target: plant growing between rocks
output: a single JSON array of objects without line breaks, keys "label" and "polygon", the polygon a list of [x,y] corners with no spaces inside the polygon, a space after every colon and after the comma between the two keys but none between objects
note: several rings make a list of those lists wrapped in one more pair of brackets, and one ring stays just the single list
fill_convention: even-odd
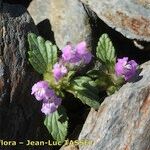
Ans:
[{"label": "plant growing between rocks", "polygon": [[[43,80],[38,82],[33,85],[32,89],[31,94],[35,96],[36,100],[42,101],[42,105],[41,112],[45,114],[45,118],[44,123],[52,137],[59,142],[63,143],[67,135],[68,123],[68,119],[67,114],[65,109],[62,105],[62,102],[65,97],[66,92],[71,93],[75,97],[79,99],[82,103],[88,105],[96,110],[100,107],[101,99],[100,92],[103,91],[110,95],[120,88],[125,82],[130,80],[136,73],[138,67],[137,63],[133,60],[129,61],[127,57],[116,59],[115,49],[112,43],[107,34],[103,34],[100,38],[98,43],[95,57],[88,49],[85,40],[75,45],[68,43],[62,50],[58,50],[57,47],[50,42],[43,39],[43,38],[32,33],[28,34],[29,49],[29,60],[34,69],[39,73],[43,75]],[[82,75],[79,75],[78,72],[91,62],[92,58],[94,60],[95,66]]]}]

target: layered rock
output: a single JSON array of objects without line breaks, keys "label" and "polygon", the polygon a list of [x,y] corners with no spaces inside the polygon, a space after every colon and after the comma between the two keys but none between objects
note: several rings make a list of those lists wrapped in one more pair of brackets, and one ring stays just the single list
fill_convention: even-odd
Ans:
[{"label": "layered rock", "polygon": [[[37,138],[39,139],[43,137],[40,135],[42,129],[42,134],[44,134],[45,129],[41,123],[42,121],[42,117],[38,112],[40,105],[32,98],[31,94],[31,88],[34,83],[40,79],[37,73],[36,74],[28,61],[28,57],[27,53],[28,49],[27,38],[27,33],[32,32],[37,33],[37,30],[30,16],[27,12],[25,8],[19,5],[11,5],[2,3],[4,4],[0,6],[0,21],[1,19],[0,28],[0,139],[18,140],[33,139]],[[26,149],[22,147],[21,149]]]},{"label": "layered rock", "polygon": [[80,150],[149,150],[150,148],[150,91],[150,80],[149,76],[150,72],[150,61],[142,65],[142,71],[133,82],[127,83],[117,92],[111,96],[106,98],[102,104],[97,112],[92,109],[87,118],[79,137],[79,140],[86,139],[93,142],[93,144],[84,146],[80,145]]},{"label": "layered rock", "polygon": [[126,37],[131,39],[135,39],[143,41],[147,41],[150,42],[150,2],[147,0],[113,0],[109,1],[103,0],[98,1],[96,0],[80,0],[85,4],[98,15],[98,17],[104,21],[108,25],[124,35]]}]

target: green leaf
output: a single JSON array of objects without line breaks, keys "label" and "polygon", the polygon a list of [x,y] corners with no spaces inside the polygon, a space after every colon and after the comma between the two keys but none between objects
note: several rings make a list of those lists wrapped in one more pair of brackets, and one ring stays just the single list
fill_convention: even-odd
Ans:
[{"label": "green leaf", "polygon": [[98,92],[99,94],[99,92],[94,81],[91,80],[91,78],[84,76],[80,77],[78,77],[71,81],[71,83],[69,89],[67,91],[71,93],[76,97],[80,99],[82,102],[83,103],[88,105],[89,106],[95,108],[93,109],[98,109],[100,104],[99,97]]},{"label": "green leaf", "polygon": [[92,69],[94,70],[89,70],[86,75],[92,78],[98,78],[100,76],[100,72],[101,71],[97,70]]},{"label": "green leaf", "polygon": [[116,59],[115,54],[115,49],[110,39],[107,34],[103,34],[100,38],[98,44],[96,52],[97,57],[103,62],[106,63],[110,63],[115,62]]},{"label": "green leaf", "polygon": [[53,66],[57,61],[57,47],[55,45],[51,45],[53,44],[49,41],[46,41],[45,44],[47,52],[48,66],[48,71],[51,71]]},{"label": "green leaf", "polygon": [[63,143],[67,135],[68,123],[68,118],[64,107],[62,106],[60,106],[57,111],[56,111],[50,115],[46,116],[44,123],[44,124],[47,128],[49,132],[55,140],[60,142]]},{"label": "green leaf", "polygon": [[46,41],[40,36],[38,36],[33,33],[29,33],[28,36],[29,50],[28,55],[29,53],[29,60],[34,69],[41,74],[43,74],[48,71],[50,72],[52,70],[52,66],[57,62],[57,47],[50,42],[51,41]]},{"label": "green leaf", "polygon": [[115,86],[110,86],[109,88],[108,86],[106,93],[107,91],[107,95],[111,95],[116,92],[114,91],[117,91],[117,87]]}]

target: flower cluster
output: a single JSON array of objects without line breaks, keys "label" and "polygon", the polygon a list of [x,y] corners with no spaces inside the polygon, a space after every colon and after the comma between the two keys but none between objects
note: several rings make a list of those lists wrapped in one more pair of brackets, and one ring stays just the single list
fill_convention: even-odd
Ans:
[{"label": "flower cluster", "polygon": [[[90,63],[91,59],[92,59],[92,55],[90,51],[88,51],[87,46],[85,41],[79,43],[74,47],[70,44],[66,45],[62,50],[62,54],[58,62],[55,64],[54,65],[52,70],[53,76],[55,79],[56,83],[58,83],[60,79],[61,79],[66,75],[67,75],[69,71],[73,68],[78,67],[81,65],[85,65],[89,63]],[[46,81],[40,81],[33,85],[31,94],[34,95],[37,100],[43,102],[41,110],[45,115],[48,115],[56,111],[57,109],[61,104],[62,99],[58,97],[57,96],[52,88],[49,87],[49,83]],[[137,69],[138,64],[133,60],[128,61],[128,57],[124,57],[120,59],[117,59],[117,61],[114,67],[116,75],[124,77],[125,81],[127,81],[131,79],[135,74]]]},{"label": "flower cluster", "polygon": [[122,59],[118,59],[116,64],[115,67],[115,71],[117,76],[123,76],[127,82],[129,80],[135,75],[137,68],[138,64],[133,60],[128,61],[128,57],[123,57]]},{"label": "flower cluster", "polygon": [[39,101],[43,101],[42,107],[41,111],[46,115],[48,115],[56,111],[59,106],[60,105],[62,100],[60,99],[62,98],[57,97],[57,96],[54,91],[54,90],[49,87],[48,82],[44,81],[41,81],[37,82],[37,83],[33,85],[31,94],[35,96],[35,98]]},{"label": "flower cluster", "polygon": [[[62,50],[62,54],[58,62],[53,66],[52,72],[56,82],[57,82],[69,72],[70,70],[69,66],[77,66],[81,64],[83,65],[87,64],[91,61],[92,57],[92,55],[90,51],[88,51],[87,46],[85,41],[79,43],[74,47],[70,44],[66,45]],[[61,98],[57,97],[54,90],[53,89],[49,87],[48,82],[44,81],[40,81],[33,85],[31,94],[35,96],[35,98],[39,101],[43,101],[42,107],[41,110],[45,115],[48,115],[56,111],[59,106],[61,103]]]},{"label": "flower cluster", "polygon": [[82,42],[81,42],[74,47],[70,44],[63,48],[62,51],[62,58],[65,62],[72,63],[76,63],[81,62],[85,64],[87,64],[91,61],[92,55],[90,51],[88,51],[87,46],[85,41],[84,41]]},{"label": "flower cluster", "polygon": [[59,62],[58,62],[53,66],[53,70],[52,70],[54,77],[57,82],[68,73],[69,69],[68,65],[69,66],[74,66],[74,67],[79,65],[82,64],[84,65],[89,63],[90,62],[92,58],[92,54],[91,53],[87,48],[86,42],[84,41],[79,43],[74,47],[73,48],[72,44],[69,44],[65,46],[62,50],[62,54],[60,59]]},{"label": "flower cluster", "polygon": [[67,69],[64,65],[60,63],[56,63],[53,67],[53,70],[52,71],[56,81],[60,81],[58,80],[60,79],[67,74],[68,70]]}]

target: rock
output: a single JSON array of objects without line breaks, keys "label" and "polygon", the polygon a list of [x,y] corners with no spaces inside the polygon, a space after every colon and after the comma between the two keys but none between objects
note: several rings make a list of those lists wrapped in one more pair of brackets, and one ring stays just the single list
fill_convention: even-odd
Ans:
[{"label": "rock", "polygon": [[4,3],[15,4],[20,4],[27,8],[32,0],[12,0],[14,1],[10,0],[3,0]]},{"label": "rock", "polygon": [[30,4],[28,8],[28,10],[32,17],[34,21],[37,26],[40,36],[41,36],[47,40],[49,40],[53,43],[55,42],[54,37],[54,35],[52,31],[51,26],[49,19],[51,17],[49,17],[51,12],[50,11],[50,1],[48,0],[44,0],[44,4],[42,0],[33,0]]},{"label": "rock", "polygon": [[40,106],[31,95],[31,88],[34,83],[40,79],[39,74],[35,73],[33,69],[29,63],[27,59],[27,52],[28,48],[27,41],[27,33],[32,32],[37,33],[37,30],[30,16],[27,12],[25,8],[20,5],[11,5],[2,3],[4,4],[0,8],[0,21],[1,19],[0,28],[0,139],[19,140],[31,139],[42,138],[45,136],[40,135],[42,130],[43,135],[45,130],[42,124],[42,117],[39,110]]},{"label": "rock", "polygon": [[72,145],[66,145],[68,146],[63,146],[59,149],[62,150],[78,150],[78,148],[76,146]]},{"label": "rock", "polygon": [[98,3],[97,0],[80,0],[85,4],[98,15],[98,17],[104,21],[108,25],[124,35],[126,37],[132,39],[137,39],[141,41],[146,41],[150,42],[150,4],[149,0],[125,0],[127,1],[114,0],[108,1],[104,0],[100,0]]},{"label": "rock", "polygon": [[93,144],[84,146],[80,145],[80,150],[149,150],[150,148],[150,91],[150,80],[149,76],[150,72],[150,61],[141,66],[142,71],[135,81],[127,83],[117,92],[111,96],[106,98],[102,104],[97,112],[92,109],[87,118],[79,137],[79,140],[86,139],[94,142]]},{"label": "rock", "polygon": [[86,40],[90,46],[91,44],[91,30],[88,17],[81,2],[77,0],[45,0],[43,4],[43,1],[41,0],[34,0],[28,9],[35,22],[38,23],[43,20],[48,18],[52,27],[52,29],[54,33],[55,40],[57,45],[60,49],[66,45],[66,43],[70,41],[71,42],[74,44],[83,40]]},{"label": "rock", "polygon": [[28,9],[28,10],[32,17],[35,23],[36,24],[37,24],[46,19],[49,19],[50,11],[50,1],[48,0],[44,0],[44,2],[41,0],[32,0],[32,1],[29,6]]}]

